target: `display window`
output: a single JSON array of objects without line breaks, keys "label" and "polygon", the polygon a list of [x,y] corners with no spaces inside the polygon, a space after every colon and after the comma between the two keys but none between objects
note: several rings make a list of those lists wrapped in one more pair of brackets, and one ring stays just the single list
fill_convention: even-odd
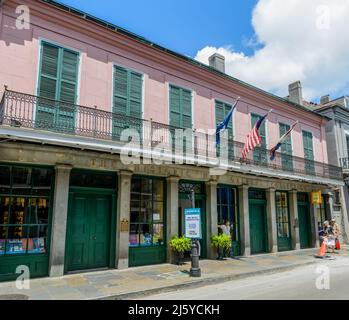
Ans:
[{"label": "display window", "polygon": [[217,217],[218,225],[223,225],[227,219],[230,223],[232,240],[237,242],[239,239],[239,228],[238,221],[237,198],[237,193],[235,188],[222,186],[217,186]]},{"label": "display window", "polygon": [[1,190],[0,199],[0,256],[5,256],[46,253],[47,249],[49,218],[50,205],[51,205],[50,197],[53,174],[53,169],[45,169],[21,167],[0,166],[0,177],[4,177],[0,186]]},{"label": "display window", "polygon": [[278,190],[275,194],[276,200],[276,207],[277,227],[278,237],[285,238],[290,238],[289,217],[288,200],[288,196],[287,192],[278,192]]},{"label": "display window", "polygon": [[159,179],[142,177],[132,177],[130,210],[130,224],[129,245],[132,247],[136,247],[159,246],[164,245],[164,181]]}]

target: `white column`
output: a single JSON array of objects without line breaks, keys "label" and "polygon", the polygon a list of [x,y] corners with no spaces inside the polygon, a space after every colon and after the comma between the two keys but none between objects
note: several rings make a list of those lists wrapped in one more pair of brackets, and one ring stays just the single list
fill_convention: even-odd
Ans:
[{"label": "white column", "polygon": [[[123,269],[128,268],[129,260],[129,241],[130,219],[130,204],[131,182],[132,172],[128,171],[120,171],[118,177],[118,203],[117,222],[116,253],[116,265],[118,269]],[[121,225],[122,221],[126,229],[121,230]]]},{"label": "white column", "polygon": [[243,256],[247,256],[251,255],[250,242],[250,237],[249,214],[249,206],[248,189],[248,185],[242,185],[238,187],[239,199],[239,210],[240,230],[241,252],[242,257]]},{"label": "white column", "polygon": [[271,188],[266,190],[267,208],[267,219],[268,241],[268,251],[273,253],[278,251],[277,240],[277,231],[276,214],[275,193],[275,189]]},{"label": "white column", "polygon": [[217,205],[217,181],[210,181],[206,182],[206,199],[207,221],[206,225],[207,225],[206,231],[207,247],[207,254],[208,258],[212,259],[216,258],[217,254],[213,247],[211,245],[211,236],[218,234],[218,228]]},{"label": "white column", "polygon": [[170,240],[173,236],[178,235],[178,187],[179,177],[173,176],[167,177],[167,206],[166,215],[167,221],[166,226],[167,248],[167,262],[174,262],[175,258],[168,244]]},{"label": "white column", "polygon": [[297,250],[301,249],[300,248],[300,244],[299,225],[298,211],[297,194],[297,190],[291,190],[289,193],[289,199],[290,205],[289,203],[290,215],[290,223],[291,231],[292,249]]},{"label": "white column", "polygon": [[51,238],[49,265],[49,277],[59,277],[64,275],[64,266],[65,248],[66,240],[67,220],[68,208],[69,188],[70,172],[73,166],[67,165],[57,165],[55,168],[55,178],[54,195]]}]

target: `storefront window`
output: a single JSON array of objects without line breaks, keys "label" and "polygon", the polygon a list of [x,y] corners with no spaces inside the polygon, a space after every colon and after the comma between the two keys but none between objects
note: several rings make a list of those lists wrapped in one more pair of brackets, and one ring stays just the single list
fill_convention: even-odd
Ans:
[{"label": "storefront window", "polygon": [[236,193],[236,189],[229,187],[217,187],[217,203],[218,225],[222,225],[228,219],[232,227],[232,241],[238,241],[238,229],[237,208]]},{"label": "storefront window", "polygon": [[139,177],[132,178],[131,192],[130,225],[129,245],[132,247],[145,246],[155,246],[164,245],[164,181],[159,179],[155,179]]},{"label": "storefront window", "polygon": [[53,176],[53,170],[21,167],[0,166],[0,176],[6,178],[5,184],[1,180],[0,209],[0,256],[6,256],[24,254],[29,254],[46,253],[47,249],[49,216],[51,183]]},{"label": "storefront window", "polygon": [[287,192],[277,192],[275,193],[276,197],[276,207],[277,227],[278,237],[285,238],[290,238],[289,222],[288,201],[288,197]]}]

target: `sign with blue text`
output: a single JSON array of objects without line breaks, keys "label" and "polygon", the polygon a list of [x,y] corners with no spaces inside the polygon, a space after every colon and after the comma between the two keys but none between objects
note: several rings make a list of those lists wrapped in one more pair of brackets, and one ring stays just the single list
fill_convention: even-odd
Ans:
[{"label": "sign with blue text", "polygon": [[200,208],[186,208],[184,214],[185,237],[192,239],[202,239],[201,220],[201,213]]}]

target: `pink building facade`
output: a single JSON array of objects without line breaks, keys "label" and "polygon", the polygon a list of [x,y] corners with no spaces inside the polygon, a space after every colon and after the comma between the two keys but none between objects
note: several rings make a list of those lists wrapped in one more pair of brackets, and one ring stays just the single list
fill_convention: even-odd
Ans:
[{"label": "pink building facade", "polygon": [[[0,273],[9,274],[16,264],[24,262],[30,265],[33,275],[42,276],[48,275],[55,276],[81,269],[104,267],[117,268],[169,261],[172,254],[167,242],[171,237],[182,232],[184,210],[192,205],[185,200],[188,184],[196,193],[195,206],[200,206],[204,237],[201,241],[203,258],[214,257],[209,241],[210,237],[218,231],[218,225],[228,219],[233,223],[233,254],[243,255],[315,246],[318,240],[317,227],[320,219],[331,215],[331,192],[342,184],[339,168],[329,166],[325,130],[327,119],[285,99],[277,97],[201,64],[156,45],[116,27],[50,1],[24,1],[8,0],[0,9],[0,95],[3,99],[0,108],[0,138],[9,140],[3,142],[0,163],[2,170],[9,170],[9,185],[1,192],[0,237],[0,264],[6,265]],[[214,132],[217,122],[217,102],[231,106],[240,98],[233,116],[231,139],[234,143],[234,159],[230,159],[226,174],[212,174],[212,164],[203,165],[138,163],[126,164],[121,161],[120,150],[112,138],[104,139],[102,134],[110,132],[115,111],[115,70],[117,66],[141,77],[139,118],[144,129],[146,123],[173,124],[171,117],[171,86],[190,94],[190,129]],[[40,96],[43,84],[42,71],[43,48],[45,44],[62,49],[64,59],[65,52],[75,52],[77,57],[74,101],[68,101],[79,109],[72,130],[61,131],[45,121],[38,125],[38,106],[44,104],[32,96]],[[32,203],[35,190],[34,173],[27,179],[33,179],[31,195],[20,196],[15,183],[17,166],[33,170],[38,164],[52,171],[50,192],[37,201],[47,200],[45,223],[35,221],[35,226],[47,231],[26,237],[22,234],[14,234],[11,228],[16,224],[29,228],[25,220],[11,221],[11,212],[26,212],[26,204],[20,205],[21,201]],[[286,159],[280,152],[277,165],[269,160],[269,152],[265,151],[264,163],[241,161],[240,156],[242,146],[253,125],[253,115],[262,116],[273,108],[265,123],[264,149],[271,149],[281,136],[280,124],[291,126],[296,120],[300,122],[292,133]],[[78,211],[88,215],[79,205],[79,200],[87,203],[90,192],[99,202],[106,222],[96,223],[95,217],[84,220],[85,225],[104,228],[111,223],[113,227],[102,233],[107,235],[99,245],[106,252],[102,257],[86,258],[95,254],[91,240],[100,236],[93,235],[88,239],[69,225],[77,222]],[[152,201],[151,222],[133,217],[133,206],[140,216],[144,208],[135,204],[138,185],[152,184],[152,198],[160,199],[156,210]],[[86,173],[107,175],[106,180],[116,178],[107,188],[101,188],[95,180],[86,178]],[[324,202],[318,205],[310,203],[310,193],[317,190],[322,191]],[[33,241],[43,241],[41,254],[29,254],[29,244]],[[15,256],[9,252],[10,244],[15,241],[23,243],[23,252]],[[63,105],[50,101],[50,115]],[[102,135],[97,136],[87,133],[93,124]],[[90,186],[78,184],[85,178],[92,183],[90,190],[79,190]],[[253,219],[260,226],[252,231],[250,224]],[[17,20],[22,17],[28,20],[29,28],[24,28],[25,22]],[[129,114],[123,114],[125,122],[130,121]],[[225,195],[230,199],[226,204],[221,198]],[[292,168],[283,166],[285,158]],[[80,247],[82,251],[74,252],[73,247]],[[251,234],[261,233],[256,239]],[[101,189],[108,189],[104,196]],[[222,209],[225,205],[228,209],[227,213]],[[309,133],[307,141],[304,132]],[[150,233],[150,241],[145,240]]]}]

